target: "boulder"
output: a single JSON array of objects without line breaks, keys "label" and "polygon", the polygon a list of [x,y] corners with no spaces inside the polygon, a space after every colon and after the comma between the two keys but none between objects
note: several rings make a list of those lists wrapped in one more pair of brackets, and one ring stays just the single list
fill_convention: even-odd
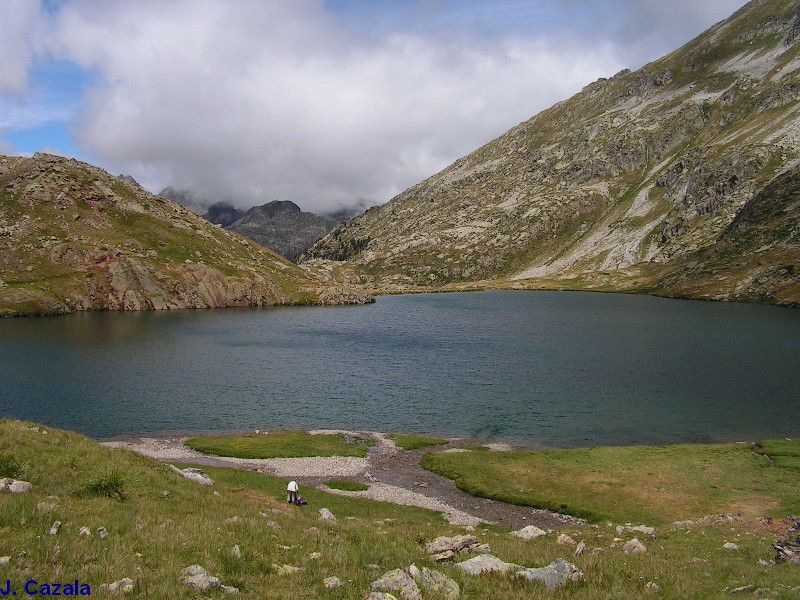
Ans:
[{"label": "boulder", "polygon": [[122,579],[107,585],[109,593],[132,593],[134,586],[134,581],[130,578],[124,578]]},{"label": "boulder", "polygon": [[220,588],[221,591],[226,594],[232,594],[237,595],[240,593],[238,588],[237,588],[233,586],[221,585]]},{"label": "boulder", "polygon": [[575,547],[576,543],[571,537],[563,533],[558,536],[557,540],[556,540],[558,544],[565,545],[571,545]]},{"label": "boulder", "polygon": [[62,523],[61,522],[61,521],[56,520],[53,524],[49,530],[48,533],[49,536],[54,536],[58,533]]},{"label": "boulder", "polygon": [[456,581],[439,571],[429,569],[425,567],[419,568],[412,564],[408,569],[408,573],[412,576],[419,588],[427,594],[431,594],[438,598],[443,598],[447,600],[457,600],[460,596],[460,587]]},{"label": "boulder", "polygon": [[372,590],[390,592],[397,592],[402,599],[406,600],[422,600],[422,596],[419,587],[412,577],[404,569],[396,569],[385,573],[377,580],[371,583]]},{"label": "boulder", "polygon": [[342,584],[341,580],[337,577],[333,576],[333,577],[324,578],[323,582],[324,588],[330,590],[335,589],[341,586]]},{"label": "boulder", "polygon": [[336,524],[337,520],[335,516],[329,509],[325,508],[321,508],[319,511],[319,520],[326,523],[331,524]]},{"label": "boulder", "polygon": [[208,592],[213,589],[219,588],[221,584],[217,577],[210,576],[206,569],[199,565],[191,565],[182,571],[183,576],[181,582],[193,588],[202,593]]},{"label": "boulder", "polygon": [[301,571],[301,567],[293,565],[285,564],[280,565],[272,563],[272,566],[275,570],[278,575],[290,575],[295,574]]},{"label": "boulder", "polygon": [[723,545],[723,549],[733,552],[737,552],[741,549],[740,548],[737,544],[729,542],[727,542]]},{"label": "boulder", "polygon": [[441,562],[453,559],[456,553],[451,550],[446,550],[446,551],[434,554],[431,555],[431,559],[437,562]]},{"label": "boulder", "polygon": [[616,532],[617,536],[621,536],[626,533],[640,533],[649,537],[655,537],[655,529],[652,527],[641,525],[633,526],[629,523],[625,525],[620,525],[616,527]]},{"label": "boulder", "polygon": [[52,503],[41,502],[36,505],[36,513],[47,514],[53,512],[58,508],[58,504]]},{"label": "boulder", "polygon": [[453,537],[441,536],[426,544],[426,552],[429,554],[437,554],[447,552],[458,553],[467,552],[479,546],[480,544],[477,538],[472,535],[458,535]]},{"label": "boulder", "polygon": [[635,538],[625,543],[623,547],[625,554],[629,554],[636,555],[643,554],[647,553],[647,548],[637,539],[639,538]]},{"label": "boulder", "polygon": [[384,592],[379,592],[373,591],[366,596],[364,600],[398,600],[397,597],[392,594]]},{"label": "boulder", "polygon": [[517,570],[516,575],[529,581],[541,581],[550,589],[554,589],[562,586],[571,581],[578,581],[584,579],[585,575],[577,566],[562,559],[558,559],[547,566],[539,568],[528,568]]},{"label": "boulder", "polygon": [[196,468],[179,469],[173,465],[168,465],[172,470],[184,477],[202,485],[214,485],[214,481],[212,479],[205,475],[202,469]]},{"label": "boulder", "polygon": [[647,591],[657,593],[661,591],[661,588],[655,583],[651,581],[650,581],[646,583],[645,588]]},{"label": "boulder", "polygon": [[491,554],[483,554],[459,563],[454,565],[469,575],[477,576],[486,573],[499,573],[504,574],[510,571],[515,571],[522,568],[518,565],[512,563],[508,563]]},{"label": "boulder", "polygon": [[547,535],[548,532],[537,527],[532,525],[529,525],[519,530],[513,531],[509,534],[525,540],[531,540]]},{"label": "boulder", "polygon": [[577,546],[575,552],[575,556],[581,556],[585,550],[586,546],[585,542],[581,541]]},{"label": "boulder", "polygon": [[92,533],[89,527],[84,526],[79,529],[78,535],[81,537],[91,537]]},{"label": "boulder", "polygon": [[775,563],[779,563],[800,564],[800,519],[795,519],[788,529],[786,534],[783,539],[777,540],[772,547],[776,550]]},{"label": "boulder", "polygon": [[109,533],[106,528],[101,526],[97,528],[97,534],[100,539],[104,539],[108,537]]},{"label": "boulder", "polygon": [[[18,480],[10,479],[6,481],[5,486],[4,484],[5,490],[11,493],[25,493],[29,491],[33,488],[33,485],[29,482]],[[0,490],[2,490],[3,486],[0,486]],[[1,484],[3,480],[0,480]]]},{"label": "boulder", "polygon": [[7,566],[10,562],[10,556],[0,556],[0,567],[2,567]]}]

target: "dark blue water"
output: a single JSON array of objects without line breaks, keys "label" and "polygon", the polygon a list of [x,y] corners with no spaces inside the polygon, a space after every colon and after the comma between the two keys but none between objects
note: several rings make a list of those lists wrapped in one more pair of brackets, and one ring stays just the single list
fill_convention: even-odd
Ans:
[{"label": "dark blue water", "polygon": [[104,438],[134,434],[286,428],[338,428],[417,432],[502,440],[537,447],[731,440],[800,435],[800,311],[763,306],[694,302],[638,296],[556,292],[486,292],[480,293],[382,297],[372,306],[125,313],[88,313],[59,318],[0,319],[0,416],[31,420]]}]

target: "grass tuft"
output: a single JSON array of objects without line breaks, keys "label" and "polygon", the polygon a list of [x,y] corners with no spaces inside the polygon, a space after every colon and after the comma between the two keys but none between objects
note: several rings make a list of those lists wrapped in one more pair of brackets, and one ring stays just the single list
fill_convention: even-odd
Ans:
[{"label": "grass tuft", "polygon": [[13,455],[7,454],[0,454],[0,478],[22,479],[25,475],[25,470],[24,465],[19,462]]},{"label": "grass tuft", "polygon": [[83,492],[87,495],[91,496],[111,498],[120,501],[126,500],[125,485],[125,479],[121,471],[117,469],[113,469],[105,475],[98,478],[87,481],[83,486]]}]

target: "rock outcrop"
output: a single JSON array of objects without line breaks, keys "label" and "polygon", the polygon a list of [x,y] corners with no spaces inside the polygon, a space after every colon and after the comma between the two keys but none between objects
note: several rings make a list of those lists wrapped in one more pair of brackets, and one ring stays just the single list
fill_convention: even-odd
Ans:
[{"label": "rock outcrop", "polygon": [[303,251],[329,233],[336,225],[335,221],[301,210],[297,205],[289,201],[274,201],[267,204],[253,207],[246,211],[241,211],[226,203],[219,203],[212,205],[203,217],[214,223],[220,224],[224,228],[237,233],[275,251],[290,260],[295,260]]},{"label": "rock outcrop", "polygon": [[[172,202],[149,193],[130,181],[114,177],[99,169],[72,159],[37,153],[32,157],[0,157],[0,316],[31,314],[60,314],[80,310],[150,310],[319,303],[319,295],[326,289],[308,276],[308,272],[263,247],[216,226]],[[342,291],[328,293],[326,304],[336,300],[349,301]]]}]

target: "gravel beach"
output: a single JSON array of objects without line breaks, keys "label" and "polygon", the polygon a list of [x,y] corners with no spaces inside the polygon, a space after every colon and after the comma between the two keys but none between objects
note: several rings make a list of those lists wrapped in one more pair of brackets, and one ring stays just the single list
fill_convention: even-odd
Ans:
[{"label": "gravel beach", "polygon": [[[423,469],[418,464],[424,452],[455,451],[464,440],[451,440],[448,445],[409,451],[401,450],[384,433],[340,430],[311,430],[310,434],[340,434],[371,439],[375,441],[366,458],[344,457],[327,457],[248,459],[205,455],[183,445],[189,437],[171,437],[167,438],[141,437],[117,441],[101,442],[106,447],[127,449],[163,462],[177,462],[251,470],[286,479],[295,479],[303,485],[316,487],[330,493],[420,507],[440,512],[452,524],[471,526],[487,523],[515,529],[530,525],[551,528],[582,522],[572,517],[551,512],[472,496],[458,489],[452,481]],[[367,491],[347,492],[328,488],[325,483],[333,479],[346,479],[370,485]],[[490,444],[492,451],[505,451],[513,449],[509,444]]]}]

